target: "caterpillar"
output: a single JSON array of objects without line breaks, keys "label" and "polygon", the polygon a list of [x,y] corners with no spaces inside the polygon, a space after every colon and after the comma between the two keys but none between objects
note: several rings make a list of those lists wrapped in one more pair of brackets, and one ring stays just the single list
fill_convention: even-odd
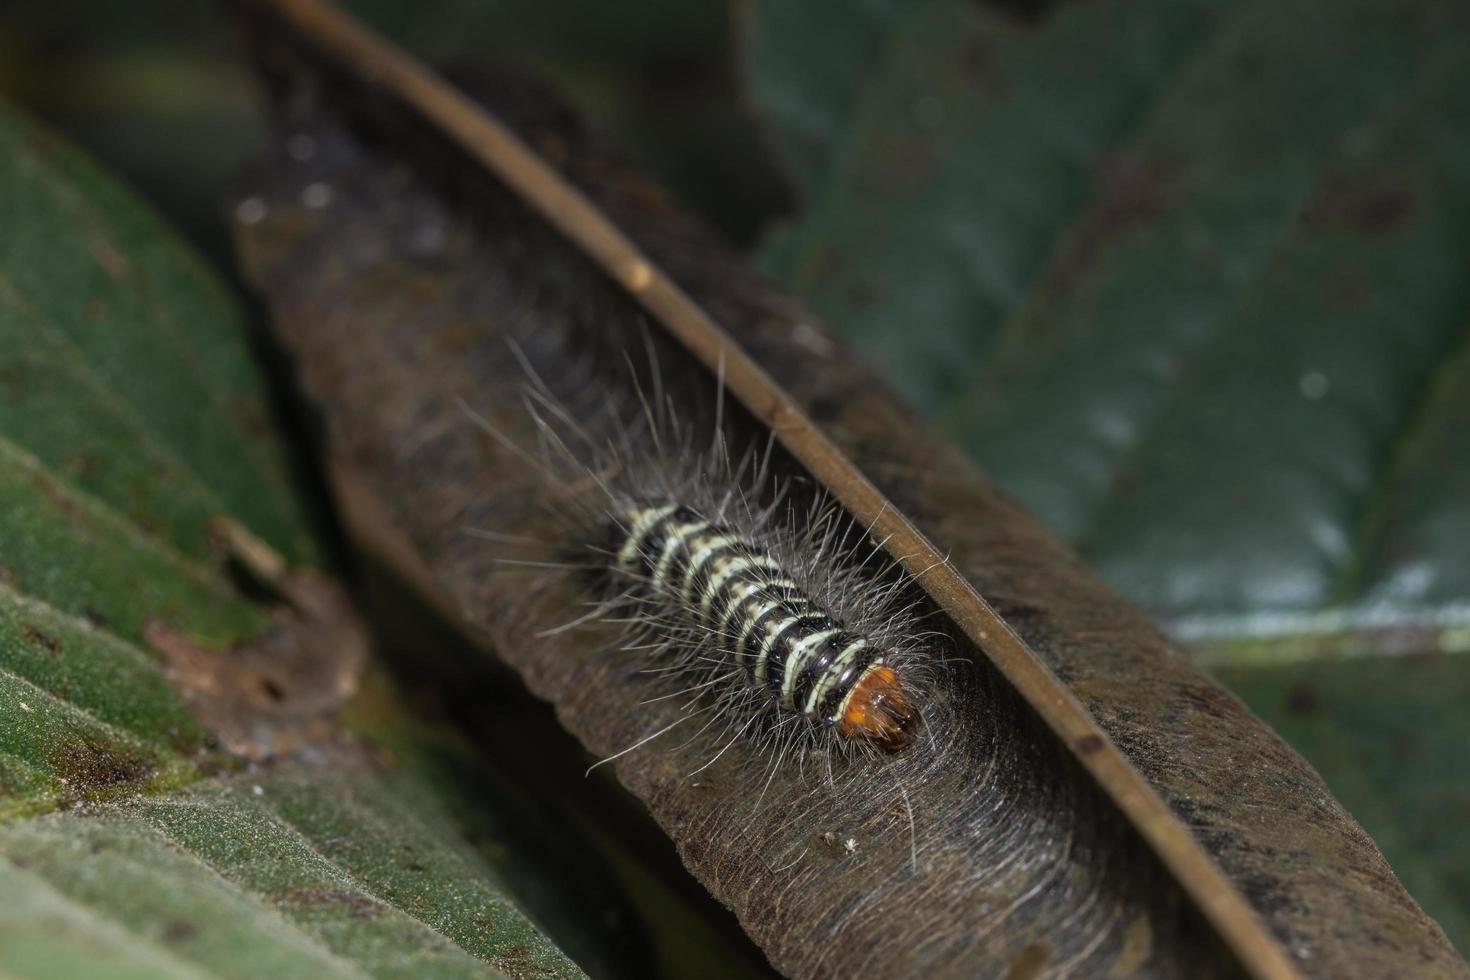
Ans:
[{"label": "caterpillar", "polygon": [[757,689],[765,691],[779,708],[891,752],[909,745],[918,716],[899,674],[885,663],[882,649],[842,626],[786,575],[779,561],[733,530],[704,519],[687,505],[668,503],[631,509],[614,522],[617,569],[647,587],[647,591],[707,628],[712,640]]},{"label": "caterpillar", "polygon": [[[688,720],[704,718],[700,731],[729,732],[725,747],[742,738],[774,746],[768,757],[806,760],[811,752],[850,759],[904,752],[923,728],[934,635],[919,633],[908,579],[827,495],[802,474],[773,465],[774,443],[727,419],[721,385],[716,386],[713,417],[700,417],[698,393],[675,399],[658,388],[648,398],[631,363],[630,378],[611,379],[594,358],[560,374],[555,392],[514,343],[524,375],[525,403],[540,452],[522,449],[464,405],[475,421],[540,474],[532,493],[550,510],[555,530],[552,560],[525,564],[576,569],[592,610],[549,631],[588,625],[610,628],[609,653],[637,655],[628,662],[653,683],[648,701],[687,697],[675,723],[628,747],[628,752]],[[663,383],[652,351],[649,376]]]}]

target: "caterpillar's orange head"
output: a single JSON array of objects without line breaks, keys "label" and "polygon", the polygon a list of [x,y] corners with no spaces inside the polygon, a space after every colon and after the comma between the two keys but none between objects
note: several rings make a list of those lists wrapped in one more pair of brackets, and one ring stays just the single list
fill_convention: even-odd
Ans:
[{"label": "caterpillar's orange head", "polygon": [[848,737],[867,742],[886,751],[895,751],[906,748],[911,742],[920,716],[909,698],[898,674],[887,665],[878,665],[868,670],[853,688],[839,723],[840,730]]}]

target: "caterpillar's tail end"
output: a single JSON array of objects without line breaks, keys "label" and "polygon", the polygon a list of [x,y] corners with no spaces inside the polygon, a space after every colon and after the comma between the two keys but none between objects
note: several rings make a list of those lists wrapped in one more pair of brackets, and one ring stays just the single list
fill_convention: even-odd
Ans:
[{"label": "caterpillar's tail end", "polygon": [[920,720],[919,713],[910,700],[897,673],[887,666],[881,666],[867,673],[854,689],[840,723],[841,731],[849,737],[865,741],[885,751],[899,751],[911,744]]}]

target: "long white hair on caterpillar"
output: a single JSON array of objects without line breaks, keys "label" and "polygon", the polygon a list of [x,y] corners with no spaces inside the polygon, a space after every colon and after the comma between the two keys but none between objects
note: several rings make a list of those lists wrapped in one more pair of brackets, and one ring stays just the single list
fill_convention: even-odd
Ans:
[{"label": "long white hair on caterpillar", "polygon": [[[832,765],[904,753],[921,737],[942,634],[922,631],[911,579],[832,498],[802,475],[777,476],[772,465],[774,441],[770,434],[735,452],[718,377],[712,418],[701,422],[681,414],[665,391],[651,345],[648,388],[625,355],[626,385],[564,380],[555,393],[516,344],[510,344],[524,372],[523,403],[536,435],[535,448],[521,447],[462,403],[463,412],[541,476],[544,500],[558,527],[551,560],[502,559],[507,563],[569,570],[587,589],[586,611],[541,631],[543,636],[587,627],[611,632],[606,648],[649,679],[649,696],[641,704],[678,701],[677,717],[591,767],[614,760],[682,728],[691,740],[713,733],[714,752],[690,776],[697,775],[742,740],[758,744],[774,775],[787,759],[804,768],[810,759],[824,760],[830,782]],[[491,528],[468,532],[503,544],[530,543]],[[584,397],[596,404],[571,405],[567,398]]]}]

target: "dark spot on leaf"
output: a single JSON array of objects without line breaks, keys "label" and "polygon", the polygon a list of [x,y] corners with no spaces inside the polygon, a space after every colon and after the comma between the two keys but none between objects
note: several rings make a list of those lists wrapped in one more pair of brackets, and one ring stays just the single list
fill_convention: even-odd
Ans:
[{"label": "dark spot on leaf", "polygon": [[107,618],[99,611],[91,607],[87,607],[83,612],[83,616],[90,625],[98,629],[106,629],[109,625]]},{"label": "dark spot on leaf", "polygon": [[1309,686],[1305,684],[1297,684],[1289,688],[1285,696],[1285,708],[1290,715],[1301,716],[1314,714],[1321,709],[1320,699],[1316,692]]},{"label": "dark spot on leaf", "polygon": [[85,797],[95,792],[142,784],[154,774],[155,768],[151,761],[135,750],[119,744],[109,744],[83,735],[54,747],[50,754],[50,766],[69,789]]},{"label": "dark spot on leaf", "polygon": [[1360,233],[1378,237],[1390,234],[1402,227],[1413,212],[1414,198],[1409,189],[1376,176],[1341,176],[1325,181],[1313,198],[1303,208],[1299,219],[1306,230],[1317,233],[1336,232]]},{"label": "dark spot on leaf", "polygon": [[1103,749],[1105,743],[1101,737],[1097,735],[1088,735],[1083,737],[1076,742],[1076,747],[1079,753],[1083,755],[1089,755],[1097,752]]},{"label": "dark spot on leaf", "polygon": [[15,588],[18,582],[17,577],[12,569],[0,563],[0,584],[11,588]]},{"label": "dark spot on leaf", "polygon": [[954,51],[943,55],[945,62],[934,75],[944,92],[961,92],[993,104],[1005,99],[1011,92],[1010,78],[1003,72],[1004,62],[995,56],[994,38],[989,31],[983,29],[977,32],[969,32]]},{"label": "dark spot on leaf", "polygon": [[488,931],[495,931],[498,927],[496,923],[487,917],[482,916],[475,918],[475,924],[477,928]]},{"label": "dark spot on leaf", "polygon": [[1385,188],[1371,194],[1358,203],[1354,213],[1357,224],[1364,231],[1377,235],[1387,234],[1400,227],[1411,211],[1412,200],[1405,190],[1393,188]]},{"label": "dark spot on leaf", "polygon": [[320,887],[293,889],[282,898],[285,903],[300,908],[306,908],[330,906],[344,906],[353,917],[361,919],[374,919],[381,914],[381,907],[368,896],[358,892]]},{"label": "dark spot on leaf", "polygon": [[1072,290],[1110,243],[1155,224],[1168,213],[1172,203],[1170,192],[1174,177],[1172,168],[1157,160],[1113,160],[1101,168],[1094,199],[1073,232],[1061,245],[1053,257],[1046,278],[1048,293],[1064,296]]},{"label": "dark spot on leaf", "polygon": [[147,534],[157,537],[164,537],[167,525],[154,516],[141,513],[133,513],[132,518],[134,525]]},{"label": "dark spot on leaf", "polygon": [[11,368],[0,369],[0,390],[3,390],[7,400],[12,401],[18,400],[24,392],[25,386],[25,378],[18,370]]},{"label": "dark spot on leaf", "polygon": [[161,934],[163,942],[173,945],[185,943],[198,936],[201,930],[197,924],[186,920],[171,920],[164,925]]},{"label": "dark spot on leaf", "polygon": [[68,464],[69,469],[79,480],[86,481],[94,480],[100,475],[102,468],[102,461],[96,456],[89,453],[82,453],[73,457]]},{"label": "dark spot on leaf", "polygon": [[107,240],[99,236],[92,239],[91,246],[91,254],[112,280],[121,282],[131,277],[132,271],[131,266],[125,256],[121,253]]},{"label": "dark spot on leaf", "polygon": [[1051,955],[1051,947],[1042,943],[1032,943],[1021,950],[1012,960],[1007,976],[1007,980],[1028,980],[1040,976]]},{"label": "dark spot on leaf", "polygon": [[286,697],[286,691],[276,679],[268,675],[261,675],[259,682],[259,686],[269,699],[276,702],[283,701]]},{"label": "dark spot on leaf", "polygon": [[24,624],[20,627],[22,633],[29,641],[53,654],[61,651],[62,646],[59,640],[37,628],[28,624]]},{"label": "dark spot on leaf", "polygon": [[101,300],[94,298],[87,303],[86,310],[86,316],[93,321],[98,321],[104,318],[107,314],[107,307]]},{"label": "dark spot on leaf", "polygon": [[988,38],[981,36],[975,36],[968,39],[960,51],[958,65],[961,71],[976,83],[988,85],[994,82],[995,61]]},{"label": "dark spot on leaf", "polygon": [[532,951],[523,944],[517,943],[509,947],[503,952],[495,956],[492,962],[498,968],[512,976],[520,976],[530,974],[533,970],[536,962]]},{"label": "dark spot on leaf", "polygon": [[412,872],[423,872],[427,870],[425,865],[418,862],[410,862],[404,865],[405,869]]}]

